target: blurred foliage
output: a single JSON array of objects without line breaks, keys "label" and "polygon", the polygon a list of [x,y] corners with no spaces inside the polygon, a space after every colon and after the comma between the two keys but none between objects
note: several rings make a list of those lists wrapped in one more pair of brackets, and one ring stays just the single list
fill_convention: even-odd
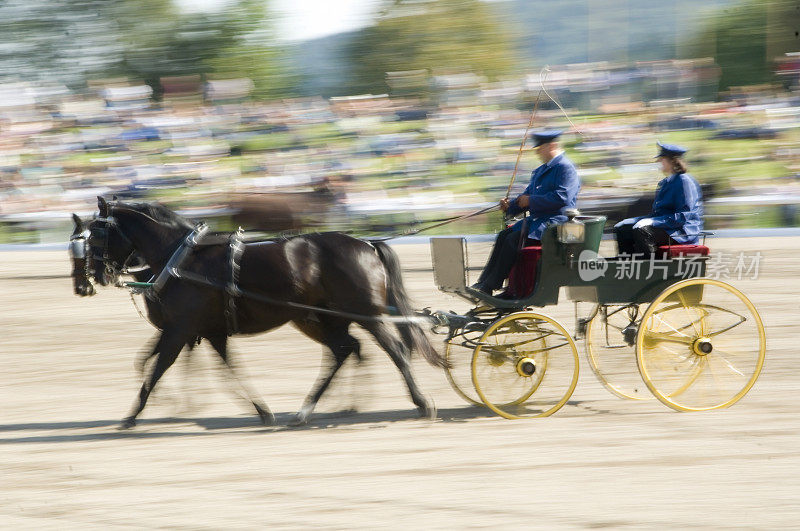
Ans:
[{"label": "blurred foliage", "polygon": [[239,0],[227,4],[224,10],[194,13],[183,12],[170,0],[129,0],[114,2],[102,0],[39,0],[35,2],[9,0],[0,4],[0,77],[15,77],[23,80],[52,79],[80,88],[88,78],[125,76],[146,81],[158,94],[160,77],[198,74],[214,77],[247,77],[254,81],[256,97],[273,97],[287,95],[291,82],[284,69],[285,62],[276,46],[268,24],[268,2],[261,0]]},{"label": "blurred foliage", "polygon": [[[515,54],[513,50],[514,29],[503,22],[496,12],[493,4],[478,0],[394,1],[384,3],[376,23],[355,34],[346,52],[351,68],[350,86],[354,92],[387,92],[386,73],[422,70],[432,74],[459,72],[469,72],[484,75],[491,79],[514,72]],[[425,90],[421,84],[418,89]]]},{"label": "blurred foliage", "polygon": [[121,47],[116,39],[118,29],[112,17],[108,16],[108,8],[113,4],[100,0],[45,0],[33,2],[26,0],[6,0],[0,3],[0,77],[9,80],[29,80],[61,82],[73,85],[82,85],[86,76],[105,74],[113,70],[121,59]]},{"label": "blurred foliage", "polygon": [[719,9],[684,53],[691,57],[712,56],[721,69],[720,90],[738,86],[774,82],[774,59],[786,53],[800,51],[800,3],[794,0],[746,0],[737,5]]},{"label": "blurred foliage", "polygon": [[[346,95],[368,92],[418,96],[428,90],[428,74],[471,72],[493,79],[547,65],[594,61],[628,62],[712,56],[721,70],[720,88],[774,82],[774,58],[800,50],[800,4],[795,0],[667,0],[653,4],[630,0],[510,0],[505,2],[478,0],[379,0],[374,24],[360,30],[293,45],[278,45],[271,24],[270,2],[263,0],[230,0],[220,10],[184,12],[171,0],[3,0],[0,4],[0,80],[52,81],[83,88],[86,79],[124,76],[147,81],[158,93],[161,76],[200,75],[211,79],[245,77],[253,80],[255,98],[271,99],[301,95]],[[387,83],[387,72],[416,72],[420,74]]]},{"label": "blurred foliage", "polygon": [[149,84],[156,86],[160,77],[197,74],[223,78],[248,77],[255,83],[254,96],[273,97],[285,94],[288,82],[281,69],[282,61],[278,50],[272,45],[273,39],[267,23],[268,3],[261,0],[238,0],[219,12],[183,13],[169,0],[139,0],[115,3],[111,14],[119,26],[125,50],[122,73],[147,80]]}]

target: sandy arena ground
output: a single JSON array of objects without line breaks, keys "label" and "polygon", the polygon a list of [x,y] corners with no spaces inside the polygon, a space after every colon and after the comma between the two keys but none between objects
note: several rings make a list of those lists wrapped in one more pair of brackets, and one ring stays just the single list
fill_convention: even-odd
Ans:
[{"label": "sandy arena ground", "polygon": [[[48,529],[178,528],[201,529],[274,528],[440,528],[487,527],[522,528],[795,528],[800,520],[800,421],[796,403],[800,397],[796,337],[800,288],[797,281],[798,238],[715,240],[711,245],[716,252],[758,247],[764,256],[758,281],[731,281],[754,300],[768,329],[767,363],[759,380],[747,397],[728,410],[689,414],[675,412],[656,401],[636,402],[614,398],[595,380],[581,352],[581,378],[571,401],[551,418],[511,422],[466,405],[448,386],[442,371],[415,360],[418,380],[440,409],[436,422],[417,420],[399,374],[379,348],[362,334],[366,362],[345,367],[308,427],[298,429],[285,426],[317,376],[323,349],[288,326],[262,336],[233,338],[232,347],[251,382],[278,416],[278,426],[265,428],[233,392],[205,344],[190,359],[185,353],[164,379],[134,430],[117,431],[141,384],[132,364],[154,331],[137,313],[127,292],[110,288],[84,300],[72,294],[67,252],[0,252],[0,404],[0,478],[0,527]],[[415,306],[466,311],[467,303],[438,292],[433,282],[427,245],[396,245]],[[574,330],[571,304],[564,302],[546,311]],[[473,265],[482,264],[488,245],[471,248]]]}]

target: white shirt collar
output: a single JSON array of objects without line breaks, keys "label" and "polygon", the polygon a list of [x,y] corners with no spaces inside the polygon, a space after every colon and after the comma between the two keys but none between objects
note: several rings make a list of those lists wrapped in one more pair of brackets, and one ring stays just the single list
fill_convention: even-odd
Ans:
[{"label": "white shirt collar", "polygon": [[563,150],[559,150],[555,156],[549,161],[544,164],[548,167],[551,167],[558,159],[564,155],[564,151]]}]

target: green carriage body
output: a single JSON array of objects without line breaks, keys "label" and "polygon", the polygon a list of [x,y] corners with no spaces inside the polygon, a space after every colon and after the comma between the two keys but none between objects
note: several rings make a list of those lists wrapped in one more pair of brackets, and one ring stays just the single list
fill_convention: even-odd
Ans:
[{"label": "green carriage body", "polygon": [[[536,273],[533,292],[521,299],[506,299],[494,297],[467,287],[465,274],[457,269],[449,276],[459,280],[455,282],[441,282],[440,278],[445,276],[438,269],[442,267],[453,268],[464,267],[464,259],[457,257],[453,261],[452,250],[464,242],[444,248],[440,238],[433,238],[431,242],[437,281],[441,290],[451,292],[473,301],[479,301],[499,309],[512,310],[529,307],[542,307],[558,304],[562,287],[568,300],[604,304],[635,303],[649,303],[667,287],[681,280],[705,276],[707,256],[693,256],[660,259],[655,257],[645,258],[601,257],[598,253],[606,218],[599,216],[577,216],[585,227],[585,237],[582,243],[565,244],[558,241],[557,226],[548,227],[542,238],[542,250]],[[701,297],[701,292],[695,296]]]}]

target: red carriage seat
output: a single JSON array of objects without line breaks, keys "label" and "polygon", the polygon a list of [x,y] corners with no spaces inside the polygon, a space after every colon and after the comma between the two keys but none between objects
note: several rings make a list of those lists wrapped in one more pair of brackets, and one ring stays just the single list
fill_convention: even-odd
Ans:
[{"label": "red carriage seat", "polygon": [[710,249],[704,245],[690,245],[670,245],[660,246],[658,249],[663,256],[667,258],[677,258],[686,255],[691,255],[708,256]]},{"label": "red carriage seat", "polygon": [[533,291],[535,286],[537,268],[541,256],[542,246],[528,246],[522,248],[515,263],[510,272],[506,289],[503,295],[517,299],[524,298],[530,295]]}]

